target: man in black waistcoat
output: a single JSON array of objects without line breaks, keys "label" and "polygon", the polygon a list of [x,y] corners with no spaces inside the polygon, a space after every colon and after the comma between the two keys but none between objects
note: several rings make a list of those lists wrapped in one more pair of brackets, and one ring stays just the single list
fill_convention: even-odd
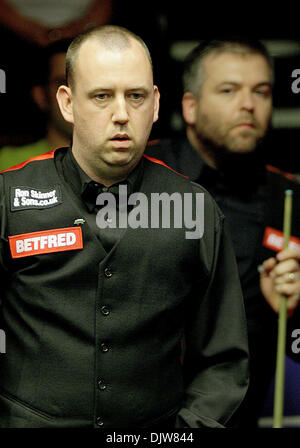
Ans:
[{"label": "man in black waistcoat", "polygon": [[[160,159],[179,172],[208,189],[225,215],[228,222],[238,265],[244,298],[248,327],[250,359],[250,381],[247,397],[240,410],[240,425],[244,427],[256,427],[275,363],[277,334],[277,316],[281,294],[286,294],[288,315],[296,314],[289,321],[290,325],[287,336],[287,348],[295,360],[299,360],[299,355],[291,350],[294,340],[291,332],[299,326],[299,310],[295,313],[300,297],[300,278],[298,258],[300,250],[300,185],[288,174],[281,174],[277,168],[265,166],[263,147],[261,143],[269,127],[272,110],[272,91],[273,79],[272,60],[262,43],[256,40],[236,39],[204,41],[195,47],[187,57],[184,68],[183,81],[182,115],[186,124],[186,136],[181,139],[167,139],[147,148],[146,154]],[[293,189],[292,239],[293,249],[283,250],[283,210],[285,189]]]},{"label": "man in black waistcoat", "polygon": [[154,85],[150,53],[142,40],[124,28],[106,26],[78,36],[67,51],[67,84],[59,87],[57,97],[63,117],[73,125],[73,148],[59,148],[8,169],[0,175],[1,207],[1,326],[6,336],[6,353],[0,357],[0,427],[73,427],[118,428],[135,427],[152,429],[182,427],[223,427],[231,425],[237,409],[246,393],[248,381],[248,349],[244,308],[236,264],[223,215],[207,191],[157,161],[143,155],[152,126],[158,117],[159,91]]}]

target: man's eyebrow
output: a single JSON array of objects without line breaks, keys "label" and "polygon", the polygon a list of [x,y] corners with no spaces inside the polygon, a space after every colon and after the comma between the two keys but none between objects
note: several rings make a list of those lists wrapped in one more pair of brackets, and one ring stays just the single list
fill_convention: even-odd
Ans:
[{"label": "man's eyebrow", "polygon": [[104,87],[99,86],[99,87],[94,88],[90,90],[87,92],[88,96],[92,96],[100,92],[108,92],[113,90],[112,88]]},{"label": "man's eyebrow", "polygon": [[129,91],[133,91],[137,90],[144,91],[146,92],[152,90],[145,86],[135,86],[137,87],[133,87],[126,90]]},{"label": "man's eyebrow", "polygon": [[[111,92],[115,90],[114,88],[110,87],[103,87],[99,86],[99,87],[94,88],[87,92],[88,96],[92,96],[99,93],[100,92]],[[153,90],[148,87],[141,85],[139,86],[134,86],[127,89],[126,88],[126,92],[141,91],[147,93],[151,92]]]},{"label": "man's eyebrow", "polygon": [[[223,81],[218,84],[217,83],[217,87],[220,87],[224,85],[229,85],[227,84],[238,86],[242,84],[242,82],[240,82],[232,80],[226,80],[228,81]],[[255,87],[262,86],[267,86],[271,88],[272,86],[272,85],[271,81],[261,81],[257,83],[256,82]]]},{"label": "man's eyebrow", "polygon": [[266,86],[271,88],[272,86],[272,85],[271,81],[264,81],[257,83],[256,86]]}]

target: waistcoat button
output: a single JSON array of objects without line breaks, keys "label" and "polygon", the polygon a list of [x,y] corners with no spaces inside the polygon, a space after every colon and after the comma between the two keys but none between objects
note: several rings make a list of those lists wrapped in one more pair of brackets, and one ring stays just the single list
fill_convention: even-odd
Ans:
[{"label": "waistcoat button", "polygon": [[112,272],[110,268],[108,267],[106,267],[104,271],[104,273],[105,277],[110,278],[112,276]]},{"label": "waistcoat button", "polygon": [[96,422],[97,426],[101,427],[102,425],[103,427],[104,423],[101,418],[102,417],[97,417]]},{"label": "waistcoat button", "polygon": [[102,391],[104,391],[105,390],[107,386],[106,385],[103,381],[104,380],[99,380],[98,383],[98,388]]},{"label": "waistcoat button", "polygon": [[108,345],[104,342],[103,341],[100,345],[100,348],[103,353],[108,352],[109,350],[109,349]]},{"label": "waistcoat button", "polygon": [[110,311],[108,307],[106,306],[102,306],[101,309],[101,313],[105,316],[109,315],[110,313]]}]

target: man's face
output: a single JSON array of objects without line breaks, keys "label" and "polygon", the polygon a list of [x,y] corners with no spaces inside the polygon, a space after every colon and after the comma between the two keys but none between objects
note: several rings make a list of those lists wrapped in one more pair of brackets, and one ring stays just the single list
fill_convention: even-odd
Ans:
[{"label": "man's face", "polygon": [[195,131],[199,140],[204,144],[208,144],[212,147],[222,147],[232,153],[248,153],[255,149],[259,140],[265,135],[270,123],[272,108],[271,83],[271,72],[268,64],[264,57],[258,54],[241,54],[228,52],[215,55],[210,55],[204,60],[205,78],[200,94],[195,103],[194,118]]},{"label": "man's face", "polygon": [[74,125],[73,142],[73,152],[77,160],[83,169],[90,168],[101,173],[112,173],[116,170],[128,172],[135,166],[140,159],[147,143],[153,123],[158,119],[159,95],[157,87],[153,86],[153,77],[150,63],[143,49],[139,43],[133,40],[130,47],[108,49],[102,44],[91,38],[82,44],[75,63],[74,85],[70,91],[72,112],[70,120]]}]

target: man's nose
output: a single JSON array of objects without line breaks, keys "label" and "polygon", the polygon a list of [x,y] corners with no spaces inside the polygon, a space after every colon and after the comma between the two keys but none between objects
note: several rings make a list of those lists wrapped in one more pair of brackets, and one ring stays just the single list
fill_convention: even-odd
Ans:
[{"label": "man's nose", "polygon": [[249,90],[245,90],[241,92],[241,109],[246,110],[252,112],[254,111],[254,102],[253,93]]},{"label": "man's nose", "polygon": [[113,114],[112,118],[115,123],[125,124],[128,122],[129,118],[128,112],[127,108],[128,106],[126,102],[126,98],[122,97],[117,97],[114,102],[114,105]]}]

